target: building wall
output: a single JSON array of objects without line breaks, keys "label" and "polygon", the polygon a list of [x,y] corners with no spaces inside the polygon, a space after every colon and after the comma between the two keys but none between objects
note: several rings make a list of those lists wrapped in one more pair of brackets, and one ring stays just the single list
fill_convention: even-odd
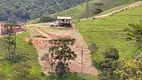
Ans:
[{"label": "building wall", "polygon": [[57,22],[60,23],[71,23],[71,20],[67,19],[61,20],[62,19],[58,19]]}]

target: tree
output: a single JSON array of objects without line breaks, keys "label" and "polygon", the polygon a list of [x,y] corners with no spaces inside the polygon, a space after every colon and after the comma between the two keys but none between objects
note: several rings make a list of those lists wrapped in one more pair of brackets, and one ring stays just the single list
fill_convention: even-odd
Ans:
[{"label": "tree", "polygon": [[92,60],[94,56],[94,55],[97,51],[98,50],[98,46],[94,43],[90,43],[92,44],[89,46],[89,48],[92,54]]},{"label": "tree", "polygon": [[121,64],[120,68],[119,68],[115,71],[116,79],[119,80],[141,80],[142,78],[142,54],[139,54],[134,60],[122,61]]},{"label": "tree", "polygon": [[44,22],[42,23],[47,22],[51,22],[57,20],[53,17],[49,16],[44,16],[40,18],[40,22]]},{"label": "tree", "polygon": [[6,57],[4,58],[11,61],[15,61],[16,55],[16,34],[13,30],[13,27],[19,27],[19,25],[13,24],[5,24],[4,27],[7,27],[7,30],[5,34],[7,35],[5,41],[5,46],[7,50]]},{"label": "tree", "polygon": [[135,24],[129,24],[130,27],[124,30],[127,32],[128,38],[126,39],[133,40],[136,42],[136,45],[138,49],[142,48],[142,21],[139,22],[141,23]]},{"label": "tree", "polygon": [[102,73],[100,75],[101,79],[104,80],[115,80],[115,77],[114,72],[119,66],[120,62],[118,61],[119,57],[118,50],[117,49],[113,47],[110,47],[108,48],[103,52],[105,59],[102,63],[101,65],[102,69]]},{"label": "tree", "polygon": [[97,7],[95,10],[95,14],[101,13],[102,11],[102,9],[100,7],[104,5],[103,3],[94,3],[95,7],[96,5]]},{"label": "tree", "polygon": [[114,60],[118,60],[119,58],[119,53],[117,49],[113,47],[108,47],[103,53],[104,57],[106,58],[110,58]]},{"label": "tree", "polygon": [[76,57],[76,56],[75,52],[71,50],[70,46],[74,44],[75,40],[73,37],[73,39],[69,38],[62,38],[58,39],[53,39],[48,42],[52,45],[49,49],[49,51],[48,55],[44,55],[42,58],[42,60],[46,60],[50,63],[51,67],[51,72],[53,72],[53,67],[55,64],[56,68],[55,66],[55,71],[57,75],[62,77],[67,76],[67,75],[69,71],[69,62],[70,60],[74,60]]}]

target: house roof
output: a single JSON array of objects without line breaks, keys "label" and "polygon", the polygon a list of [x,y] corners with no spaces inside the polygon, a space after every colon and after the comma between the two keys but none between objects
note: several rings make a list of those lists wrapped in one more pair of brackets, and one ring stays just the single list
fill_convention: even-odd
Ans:
[{"label": "house roof", "polygon": [[71,17],[67,17],[57,16],[57,19],[73,19]]}]

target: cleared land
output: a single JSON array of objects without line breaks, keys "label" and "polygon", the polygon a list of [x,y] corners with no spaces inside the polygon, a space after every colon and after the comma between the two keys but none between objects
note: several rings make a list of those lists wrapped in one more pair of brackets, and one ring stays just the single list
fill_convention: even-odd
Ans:
[{"label": "cleared land", "polygon": [[127,41],[126,39],[127,37],[125,32],[124,31],[125,28],[129,27],[128,24],[138,23],[140,19],[141,21],[142,19],[142,6],[141,6],[134,9],[129,10],[121,12],[117,14],[115,14],[105,18],[92,20],[86,21],[84,21],[76,22],[77,27],[79,31],[83,36],[88,45],[92,42],[94,42],[98,45],[99,49],[97,53],[95,54],[94,58],[94,62],[99,69],[99,64],[97,64],[103,60],[103,56],[102,53],[106,47],[111,46],[109,45],[116,47],[119,51],[121,61],[123,59],[127,59],[125,60],[132,58],[135,53],[136,49],[135,45],[133,41]]},{"label": "cleared land", "polygon": [[[97,68],[96,70],[92,64],[92,59],[90,57],[90,53],[89,55],[90,51],[89,52],[88,47],[85,42],[81,35],[80,34],[77,29],[73,28],[74,29],[70,28],[51,28],[44,26],[47,28],[44,28],[43,25],[41,25],[42,27],[35,27],[35,30],[43,36],[47,38],[39,37],[33,37],[33,43],[37,50],[38,51],[39,59],[40,64],[43,69],[45,73],[49,71],[50,70],[50,66],[49,66],[48,62],[44,61],[41,61],[40,59],[43,54],[47,52],[48,48],[51,46],[48,42],[48,40],[50,40],[54,38],[75,38],[76,40],[75,45],[74,43],[74,47],[73,45],[72,48],[75,52],[77,55],[77,59],[76,57],[75,61],[71,61],[70,68],[70,69],[72,72],[76,72],[80,73],[81,71],[81,57],[82,45],[83,47],[84,55],[83,62],[84,60],[83,67],[83,73],[91,74],[96,75],[97,73]],[[36,24],[35,26],[37,26]]]}]

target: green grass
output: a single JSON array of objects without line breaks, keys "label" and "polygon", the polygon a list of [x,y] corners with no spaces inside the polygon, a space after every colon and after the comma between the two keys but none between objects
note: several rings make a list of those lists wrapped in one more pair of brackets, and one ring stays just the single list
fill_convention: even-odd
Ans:
[{"label": "green grass", "polygon": [[[100,8],[104,11],[105,11],[112,8],[122,5],[127,4],[132,2],[132,0],[91,0],[89,3],[89,5],[90,9],[88,10],[90,14],[90,16],[94,16],[95,14],[94,13],[96,7],[98,7],[94,5],[94,3],[98,3],[97,2],[105,4]],[[52,16],[71,16],[75,21],[77,19],[86,18],[87,15],[86,14],[87,10],[86,12],[86,3],[79,5],[75,7],[69,9],[58,13],[52,14]]]},{"label": "green grass", "polygon": [[131,59],[135,53],[136,49],[137,50],[133,41],[128,41],[126,40],[127,36],[125,32],[123,30],[128,27],[129,27],[128,24],[137,23],[139,23],[139,20],[142,20],[142,5],[141,7],[137,7],[137,8],[126,11],[124,11],[102,19],[98,19],[86,21],[76,22],[76,25],[78,29],[84,38],[88,45],[92,42],[94,42],[98,45],[99,49],[94,58],[95,63],[97,68],[99,68],[99,66],[100,65],[96,64],[103,60],[103,56],[102,53],[108,46],[112,46],[116,47],[119,51],[121,61],[123,59],[128,60],[126,59]]},{"label": "green grass", "polygon": [[41,18],[36,18],[38,19],[30,20],[25,24],[32,24],[39,23],[40,19]]},{"label": "green grass", "polygon": [[[35,74],[33,75],[37,76],[41,78],[41,73],[42,71],[40,66],[38,62],[38,57],[36,49],[31,45],[30,46],[28,42],[25,42],[24,37],[28,37],[29,35],[29,33],[28,32],[24,32],[24,33],[17,35],[16,38],[17,42],[16,40],[17,46],[17,50],[21,52],[25,52],[29,54],[26,56],[30,58],[30,60],[26,61],[28,64],[32,66],[32,68],[30,72],[30,74]],[[2,71],[7,77],[11,75],[11,70],[15,65],[15,63],[7,62],[9,61],[4,60],[5,51],[7,50],[3,49],[0,49],[0,57],[1,61],[0,64],[4,64],[2,65],[0,65],[0,71]]]},{"label": "green grass", "polygon": [[[86,18],[87,14],[88,13],[85,13],[89,11],[90,15],[90,17],[95,15],[94,10],[95,12],[95,8],[98,7],[93,4],[98,2],[101,3],[105,4],[104,5],[104,6],[100,8],[105,12],[103,13],[101,14],[107,13],[105,11],[107,10],[107,12],[111,12],[110,11],[118,9],[127,5],[135,1],[139,1],[137,0],[91,0],[89,3],[89,7],[90,7],[88,11],[86,11],[86,3],[81,4],[72,8],[66,10],[53,14],[50,15],[52,16],[56,16],[54,17],[59,16],[70,16],[74,19],[73,20],[83,19],[81,18]],[[38,23],[40,20],[40,18],[36,18],[38,19],[32,20],[26,23],[31,24]],[[114,8],[115,7],[119,7],[118,8]],[[113,8],[115,9],[111,9],[111,8]],[[110,8],[111,10],[109,10]],[[121,6],[122,5],[124,6]]]},{"label": "green grass", "polygon": [[97,16],[101,15],[112,12],[113,11],[126,7],[136,2],[131,2],[133,3],[124,4],[110,9],[104,11],[99,14],[97,14]]}]

